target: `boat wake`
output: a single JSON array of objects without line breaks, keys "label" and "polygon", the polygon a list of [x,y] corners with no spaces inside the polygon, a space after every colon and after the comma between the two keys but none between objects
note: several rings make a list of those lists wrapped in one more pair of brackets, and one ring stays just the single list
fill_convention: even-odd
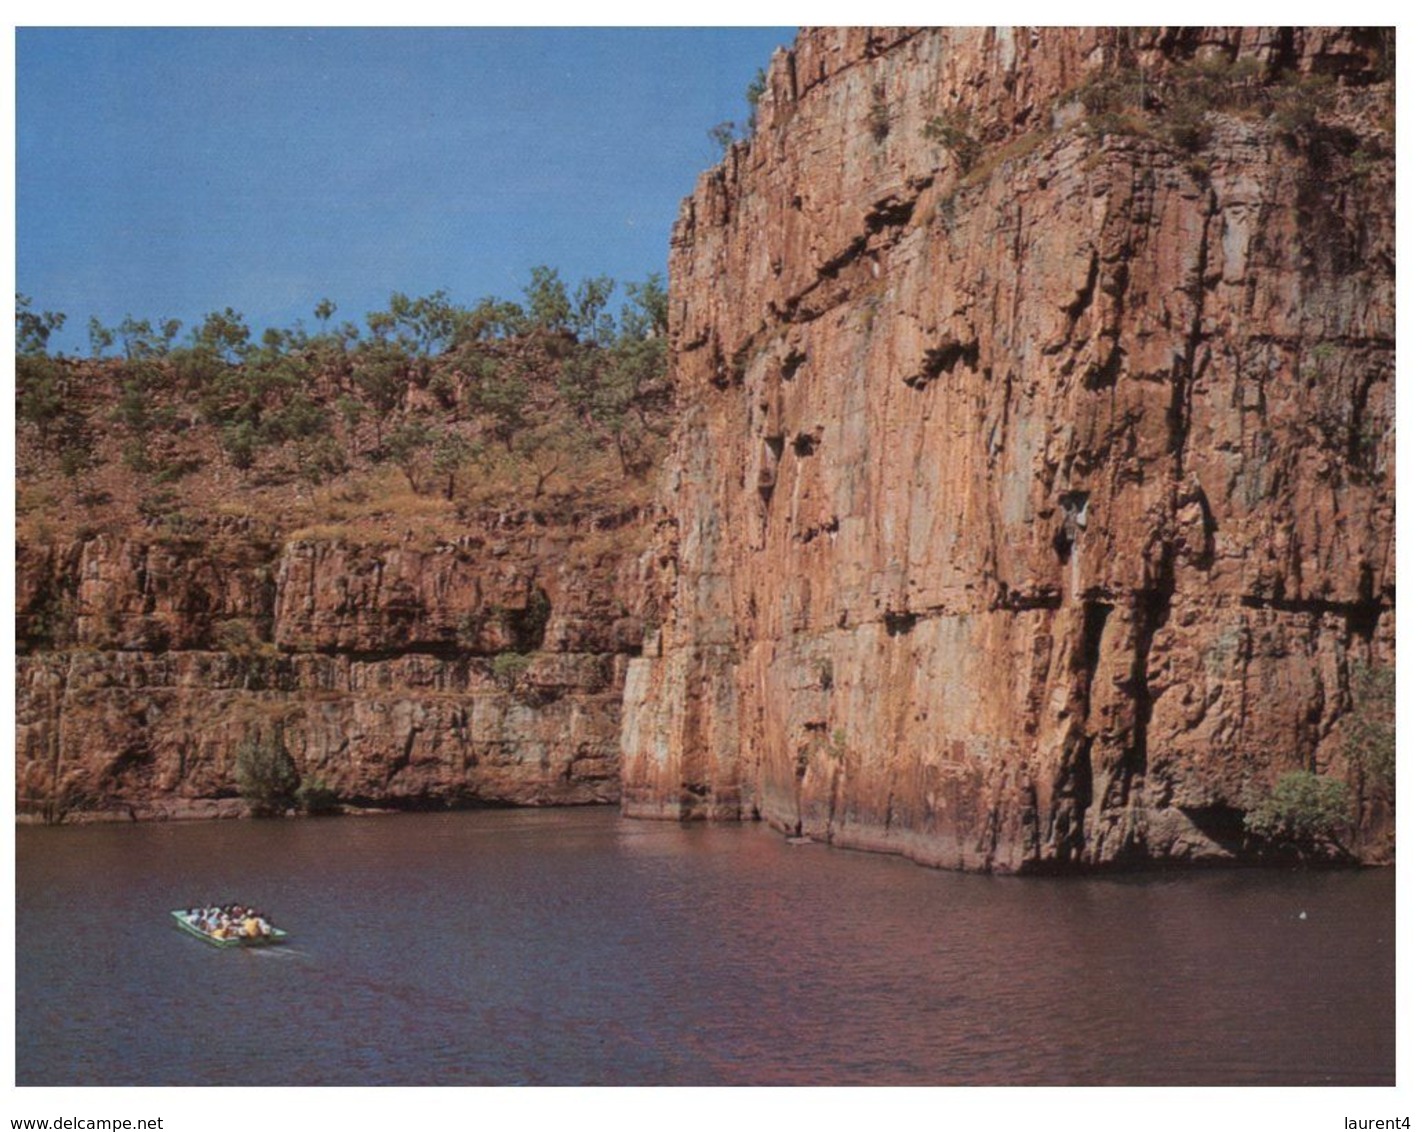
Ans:
[{"label": "boat wake", "polygon": [[310,953],[288,945],[278,948],[264,948],[248,949],[247,953],[254,959],[259,959],[263,961],[286,961],[311,958]]}]

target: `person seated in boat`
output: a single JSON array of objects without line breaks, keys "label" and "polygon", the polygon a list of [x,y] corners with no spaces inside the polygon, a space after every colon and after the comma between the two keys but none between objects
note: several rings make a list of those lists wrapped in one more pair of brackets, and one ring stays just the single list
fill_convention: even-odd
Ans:
[{"label": "person seated in boat", "polygon": [[249,939],[254,939],[258,938],[262,935],[261,926],[259,922],[255,916],[250,914],[242,921],[242,932],[245,937]]}]

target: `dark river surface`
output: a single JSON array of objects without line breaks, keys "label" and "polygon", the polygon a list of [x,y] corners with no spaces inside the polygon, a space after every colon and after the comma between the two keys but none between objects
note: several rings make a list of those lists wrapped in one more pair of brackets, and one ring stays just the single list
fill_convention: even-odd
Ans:
[{"label": "dark river surface", "polygon": [[[1394,872],[1235,871],[1080,879],[997,878],[932,871],[896,859],[788,843],[761,826],[713,827],[626,821],[607,808],[333,819],[16,829],[16,1082],[21,1085],[975,1085],[1373,1085],[1394,1083]],[[286,947],[220,951],[174,929],[168,910],[211,899],[258,903],[292,934]]]}]

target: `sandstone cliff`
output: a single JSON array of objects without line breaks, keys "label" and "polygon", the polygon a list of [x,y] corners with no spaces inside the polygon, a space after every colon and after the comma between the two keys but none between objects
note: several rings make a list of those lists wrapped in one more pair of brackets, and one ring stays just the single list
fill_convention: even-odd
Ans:
[{"label": "sandstone cliff", "polygon": [[1360,854],[1376,855],[1389,836],[1391,811],[1348,760],[1340,737],[1362,672],[1391,664],[1394,644],[1394,209],[1391,42],[1374,30],[846,29],[808,32],[773,61],[753,138],[735,146],[683,205],[671,248],[672,342],[681,413],[650,558],[668,612],[653,650],[630,663],[622,735],[624,812],[652,818],[764,818],[783,830],[944,866],[1007,870],[1236,855],[1246,806],[1285,771],[1301,768],[1348,780],[1361,816]]},{"label": "sandstone cliff", "polygon": [[280,737],[302,776],[355,805],[429,807],[476,803],[565,804],[615,801],[618,795],[618,726],[625,661],[641,649],[642,625],[634,576],[639,516],[608,512],[562,527],[526,513],[484,517],[462,540],[428,549],[275,538],[249,522],[229,523],[200,540],[102,536],[19,552],[18,810],[52,819],[110,814],[140,817],[233,815],[242,812],[233,760],[248,736]]},{"label": "sandstone cliff", "polygon": [[122,357],[60,358],[33,347],[17,355],[16,800],[19,813],[43,820],[220,815],[285,808],[294,799],[308,808],[604,803],[618,799],[620,702],[626,659],[639,653],[649,613],[637,558],[647,540],[651,480],[669,405],[660,283],[637,286],[615,333],[605,325],[594,338],[571,321],[571,304],[554,271],[535,272],[541,315],[500,300],[460,308],[441,293],[414,301],[400,295],[369,319],[372,334],[266,330],[255,345],[239,314],[210,315],[185,344],[127,319]]}]

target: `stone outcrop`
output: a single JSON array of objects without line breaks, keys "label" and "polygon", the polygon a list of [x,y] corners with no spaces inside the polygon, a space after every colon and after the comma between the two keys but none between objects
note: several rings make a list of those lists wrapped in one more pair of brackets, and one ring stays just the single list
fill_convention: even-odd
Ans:
[{"label": "stone outcrop", "polygon": [[[1245,807],[1285,771],[1302,768],[1349,780],[1363,809],[1363,856],[1387,840],[1391,817],[1348,762],[1341,735],[1361,669],[1391,664],[1394,644],[1394,199],[1390,44],[1376,30],[842,29],[809,32],[773,61],[754,136],[702,178],[675,225],[671,263],[672,335],[681,414],[649,570],[668,612],[649,654],[630,662],[622,727],[624,812],[652,818],[765,818],[785,831],[945,866],[1012,871],[1162,859],[1221,859],[1239,852]],[[1207,90],[1204,109],[1173,92]]]},{"label": "stone outcrop", "polygon": [[530,513],[484,516],[460,542],[428,548],[278,538],[247,521],[223,524],[201,539],[99,536],[59,545],[21,546],[17,562],[17,804],[20,814],[59,819],[112,815],[144,818],[235,815],[245,810],[237,789],[234,759],[246,738],[281,739],[302,777],[359,806],[436,807],[466,804],[572,804],[617,801],[621,688],[628,658],[641,651],[644,615],[636,570],[643,516],[608,510],[559,526]]}]

